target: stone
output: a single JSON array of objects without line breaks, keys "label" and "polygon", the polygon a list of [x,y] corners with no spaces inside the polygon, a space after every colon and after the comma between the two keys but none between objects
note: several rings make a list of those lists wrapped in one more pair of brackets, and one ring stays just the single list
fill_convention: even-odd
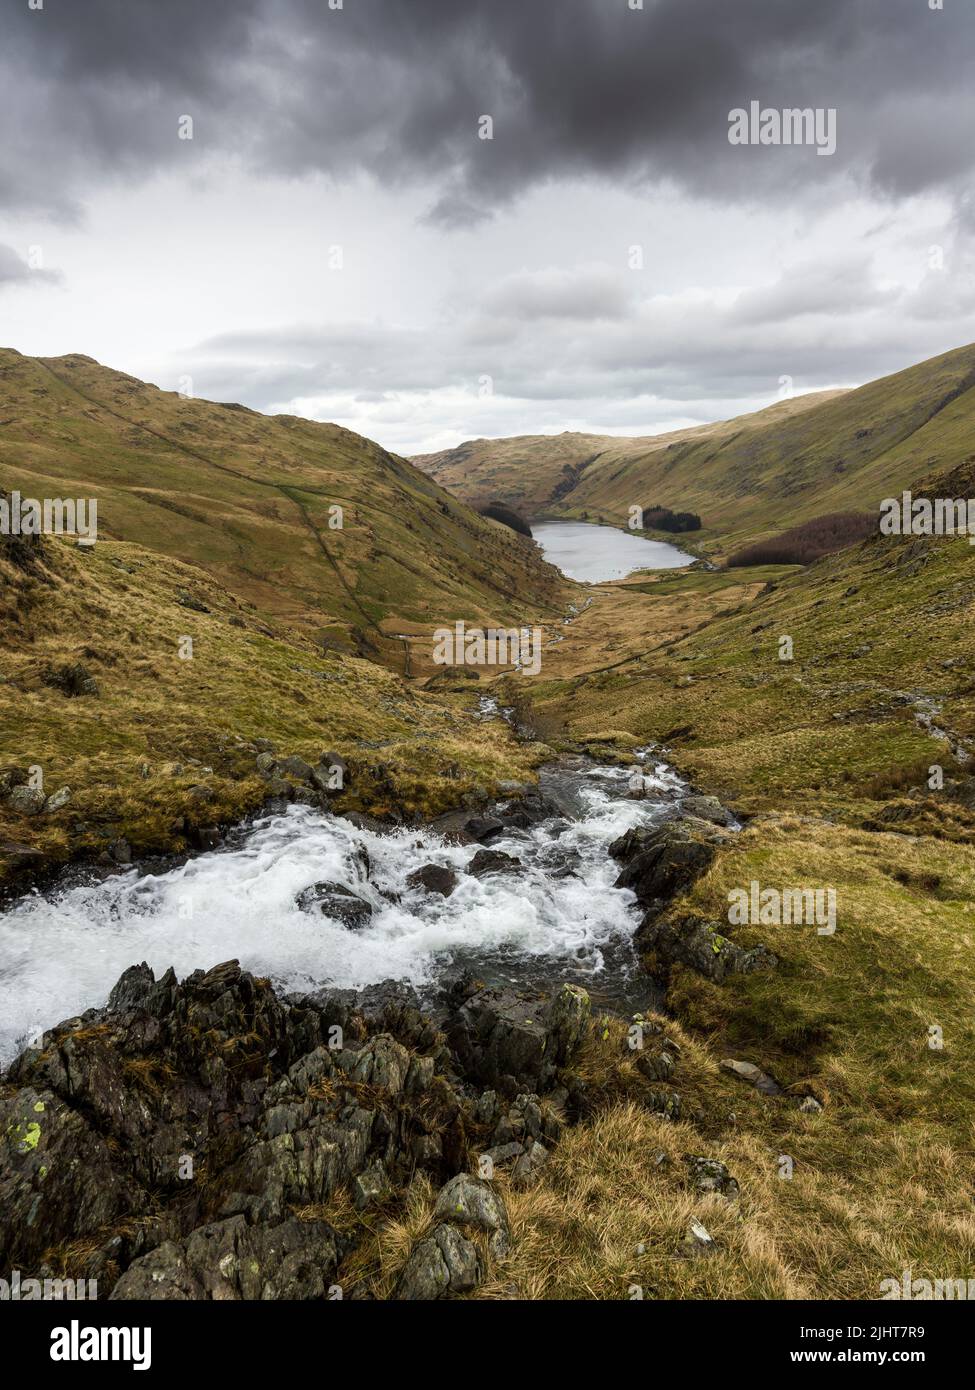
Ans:
[{"label": "stone", "polygon": [[46,798],[43,790],[25,785],[14,787],[7,797],[7,804],[10,810],[16,814],[24,816],[32,817],[40,813],[45,807]]},{"label": "stone", "polygon": [[447,1182],[438,1195],[432,1217],[458,1225],[471,1227],[489,1234],[489,1250],[497,1257],[502,1257],[510,1251],[510,1228],[506,1209],[500,1197],[490,1184],[468,1173],[459,1173]]},{"label": "stone", "polygon": [[803,1097],[798,1106],[800,1112],[806,1114],[822,1114],[823,1106],[814,1096],[808,1095]]},{"label": "stone", "polygon": [[475,816],[468,819],[463,828],[472,839],[484,843],[503,833],[505,829],[504,823],[496,816]]},{"label": "stone", "polygon": [[683,798],[681,805],[685,812],[697,818],[725,828],[735,825],[735,818],[729,810],[723,806],[717,798],[709,795],[691,795]]},{"label": "stone", "polygon": [[781,1088],[775,1080],[751,1062],[725,1058],[720,1061],[721,1068],[729,1072],[753,1086],[764,1095],[774,1096],[781,1094]]},{"label": "stone", "polygon": [[716,983],[720,983],[730,975],[748,974],[758,971],[773,969],[778,965],[777,957],[763,945],[747,949],[740,947],[723,934],[721,923],[706,920],[691,913],[678,913],[660,918],[651,910],[637,930],[634,940],[641,951],[652,950],[663,966],[684,965]]},{"label": "stone", "polygon": [[522,867],[522,861],[516,857],[503,852],[486,849],[482,849],[477,851],[465,867],[466,872],[475,877],[481,877],[489,873],[502,872],[513,872]]},{"label": "stone", "polygon": [[458,881],[457,876],[452,869],[446,867],[428,864],[412,872],[406,879],[407,886],[411,888],[422,888],[431,893],[438,893],[447,898],[455,889]]},{"label": "stone", "polygon": [[322,881],[303,890],[295,899],[297,907],[303,912],[316,912],[339,921],[350,930],[360,930],[371,922],[373,907],[344,885],[329,881]]},{"label": "stone", "polygon": [[714,1193],[720,1194],[730,1201],[738,1200],[739,1193],[739,1184],[731,1175],[723,1162],[698,1155],[685,1155],[684,1159],[689,1171],[689,1181],[696,1191],[704,1195]]},{"label": "stone", "polygon": [[56,689],[69,698],[75,698],[83,696],[98,696],[99,690],[97,683],[85,666],[80,663],[69,663],[53,668],[49,668],[43,672],[41,678],[44,684]]},{"label": "stone", "polygon": [[458,1231],[453,1224],[443,1223],[413,1249],[393,1292],[393,1299],[404,1301],[427,1301],[472,1291],[483,1277],[483,1262],[475,1245]]},{"label": "stone", "polygon": [[625,865],[613,885],[618,888],[630,888],[644,907],[654,907],[685,891],[710,867],[717,849],[717,838],[708,838],[679,821],[672,821],[654,829],[639,828],[629,831],[609,847],[610,854]]},{"label": "stone", "polygon": [[278,761],[277,766],[278,775],[291,777],[300,782],[311,783],[313,778],[313,769],[306,761],[296,756],[289,756]]},{"label": "stone", "polygon": [[209,613],[210,609],[196,596],[185,590],[180,590],[176,596],[176,602],[181,606],[189,610],[201,613]]},{"label": "stone", "polygon": [[356,1209],[362,1211],[382,1204],[391,1190],[389,1179],[385,1166],[381,1160],[355,1177],[352,1187],[353,1203]]},{"label": "stone", "polygon": [[539,1172],[549,1156],[549,1152],[541,1142],[536,1140],[527,1151],[517,1158],[512,1168],[511,1179],[516,1186],[525,1187],[532,1185],[537,1179]]},{"label": "stone", "polygon": [[685,1257],[694,1258],[706,1257],[715,1254],[716,1246],[714,1239],[703,1225],[695,1219],[691,1219],[686,1236],[680,1247],[679,1253]]},{"label": "stone", "polygon": [[295,1219],[249,1226],[241,1215],[201,1227],[182,1242],[165,1241],[153,1251],[134,1261],[112,1289],[110,1300],[310,1300],[326,1299],[333,1284],[346,1242],[324,1221],[305,1222]]}]

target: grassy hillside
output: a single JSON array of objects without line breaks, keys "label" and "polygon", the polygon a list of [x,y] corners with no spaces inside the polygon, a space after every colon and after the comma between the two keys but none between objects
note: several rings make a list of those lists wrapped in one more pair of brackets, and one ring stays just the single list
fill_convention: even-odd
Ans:
[{"label": "grassy hillside", "polygon": [[[596,479],[613,481],[620,469],[627,469],[635,461],[645,462],[678,446],[711,443],[730,438],[747,422],[776,426],[794,415],[843,393],[819,392],[781,402],[752,415],[645,437],[607,436],[566,431],[560,434],[474,440],[437,453],[414,456],[412,462],[457,496],[474,506],[499,498],[528,516],[574,515],[575,498]],[[657,500],[640,496],[635,505]]]},{"label": "grassy hillside", "polygon": [[[0,807],[0,886],[24,865],[23,847],[41,853],[47,865],[98,855],[123,838],[135,853],[184,849],[200,828],[231,822],[262,805],[270,786],[257,774],[256,757],[267,740],[281,756],[297,755],[314,764],[325,750],[340,753],[350,765],[345,787],[330,800],[335,809],[428,816],[490,791],[502,779],[527,777],[543,751],[514,743],[500,722],[486,741],[468,696],[428,693],[377,663],[330,652],[259,611],[203,571],[128,543],[103,542],[88,556],[65,540],[45,540],[37,547],[0,546],[0,614],[5,635],[0,652],[0,782],[10,769],[40,768],[48,795],[69,787],[70,799],[62,809],[25,816],[5,802]],[[63,675],[75,669],[94,684],[73,694]],[[184,606],[190,592],[206,611]]]},{"label": "grassy hillside", "polygon": [[[182,398],[78,356],[36,360],[7,349],[0,352],[0,485],[28,497],[96,497],[100,535],[130,542],[201,567],[241,597],[342,647],[403,665],[404,647],[389,635],[453,618],[507,620],[558,607],[566,585],[524,538],[479,517],[408,463],[347,430],[290,416],[266,417],[239,406]],[[343,509],[341,530],[332,525],[334,505]]]},{"label": "grassy hillside", "polygon": [[[747,825],[674,910],[679,917],[705,920],[746,948],[762,942],[780,958],[777,970],[713,982],[679,965],[661,975],[669,1015],[658,1022],[683,1047],[673,1085],[684,1101],[679,1125],[635,1105],[623,1025],[611,1023],[592,1040],[590,1066],[608,1094],[591,1125],[570,1132],[531,1194],[510,1193],[518,1239],[515,1265],[484,1296],[505,1297],[512,1284],[535,1297],[627,1298],[634,1284],[656,1298],[877,1298],[889,1277],[973,1277],[975,1232],[969,1191],[975,1091],[971,1075],[975,866],[975,555],[965,539],[877,538],[806,568],[687,573],[600,587],[532,690],[537,726],[610,758],[657,739],[684,774],[734,807]],[[766,888],[831,885],[837,894],[837,932],[825,938],[809,927],[728,926],[728,893],[754,880]],[[687,1153],[719,1157],[743,1186],[736,1205],[689,1191],[684,1162]],[[728,1057],[756,1063],[785,1089],[778,1099],[760,1095],[719,1068]],[[674,1260],[690,1217],[702,1221],[720,1246],[712,1260]],[[931,492],[973,495],[975,471],[970,464],[930,483]],[[802,1095],[815,1096],[824,1109],[811,1115],[797,1109]],[[781,636],[793,639],[793,661],[778,659]],[[943,788],[928,785],[933,766],[943,768]],[[792,1159],[792,1179],[782,1181],[781,1155]]]},{"label": "grassy hillside", "polygon": [[704,528],[693,541],[712,553],[726,554],[745,542],[776,533],[812,517],[847,510],[877,511],[880,501],[933,472],[946,473],[970,456],[975,428],[975,346],[968,345],[850,392],[803,397],[730,422],[654,439],[614,439],[587,435],[477,442],[416,461],[460,497],[475,499],[485,491],[524,510],[627,525],[629,506],[658,504],[700,513]]}]

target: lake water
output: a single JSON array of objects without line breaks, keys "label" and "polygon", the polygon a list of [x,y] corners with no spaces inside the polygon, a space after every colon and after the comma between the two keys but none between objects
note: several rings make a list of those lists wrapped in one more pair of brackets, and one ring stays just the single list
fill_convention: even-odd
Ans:
[{"label": "lake water", "polygon": [[694,558],[671,544],[649,539],[607,526],[580,522],[541,522],[532,524],[532,533],[542,550],[547,561],[556,566],[569,578],[583,582],[603,582],[622,578],[639,569],[669,569],[691,564]]}]

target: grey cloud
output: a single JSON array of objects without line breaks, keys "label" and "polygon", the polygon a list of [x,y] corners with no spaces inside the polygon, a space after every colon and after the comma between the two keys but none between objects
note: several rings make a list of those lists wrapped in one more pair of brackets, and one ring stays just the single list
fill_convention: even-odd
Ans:
[{"label": "grey cloud", "polygon": [[24,286],[37,283],[50,284],[60,283],[62,277],[59,271],[31,267],[26,260],[8,245],[0,244],[0,289],[6,286]]},{"label": "grey cloud", "polygon": [[848,315],[855,310],[873,308],[894,303],[903,292],[898,288],[881,289],[873,280],[869,259],[863,255],[840,263],[818,262],[793,266],[773,284],[749,289],[740,294],[730,315],[731,321],[743,324],[764,324],[797,318],[808,314],[831,315]]},{"label": "grey cloud", "polygon": [[[641,12],[618,0],[349,0],[338,11],[318,0],[97,0],[30,11],[22,0],[4,0],[4,47],[0,67],[6,137],[0,159],[0,197],[10,204],[75,215],[95,179],[137,176],[231,158],[271,176],[346,175],[365,169],[386,183],[415,182],[431,188],[430,218],[447,227],[467,228],[523,191],[558,178],[598,177],[631,186],[667,179],[699,195],[728,200],[794,196],[846,172],[898,196],[957,182],[973,165],[970,55],[975,34],[975,10],[959,3],[933,12],[920,0],[829,0],[787,5],[777,0],[647,0]],[[754,99],[771,106],[836,106],[839,146],[833,159],[817,159],[814,150],[728,146],[727,112]],[[186,112],[197,121],[194,142],[176,140],[176,119]],[[495,118],[495,140],[477,140],[476,119],[485,112]]]}]

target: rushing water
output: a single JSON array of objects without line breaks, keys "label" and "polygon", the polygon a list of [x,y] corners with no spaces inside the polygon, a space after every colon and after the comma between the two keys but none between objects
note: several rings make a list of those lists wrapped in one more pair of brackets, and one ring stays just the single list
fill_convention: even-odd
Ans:
[{"label": "rushing water", "polygon": [[543,551],[545,559],[560,569],[570,578],[578,581],[598,583],[622,578],[636,570],[677,568],[692,563],[694,558],[668,543],[648,539],[612,527],[578,522],[541,522],[532,524],[532,535]]},{"label": "rushing water", "polygon": [[[172,964],[179,976],[232,958],[286,990],[302,991],[328,985],[359,988],[388,978],[411,982],[423,991],[452,969],[471,967],[482,979],[537,985],[573,978],[593,988],[597,999],[645,1003],[651,996],[650,983],[636,972],[630,940],[640,918],[631,892],[612,887],[618,869],[606,847],[628,828],[661,819],[680,795],[681,783],[665,765],[648,760],[643,769],[645,797],[630,796],[631,769],[596,767],[581,760],[542,771],[539,788],[560,811],[527,830],[509,829],[489,846],[520,858],[520,870],[478,879],[463,872],[479,845],[451,845],[431,830],[376,833],[298,805],[258,820],[220,848],[158,873],[132,870],[23,899],[0,918],[0,1061],[4,1064],[40,1030],[103,1002],[120,973],[143,959],[159,974]],[[296,907],[299,892],[324,879],[341,883],[372,904],[373,917],[363,929],[351,930],[336,921]],[[449,898],[406,886],[409,873],[429,863],[452,868],[460,878]]]}]

